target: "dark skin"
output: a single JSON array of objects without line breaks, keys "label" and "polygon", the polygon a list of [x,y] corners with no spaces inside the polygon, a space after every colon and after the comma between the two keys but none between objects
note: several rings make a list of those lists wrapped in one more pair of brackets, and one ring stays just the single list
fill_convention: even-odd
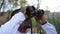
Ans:
[{"label": "dark skin", "polygon": [[21,25],[18,30],[22,33],[26,33],[26,30],[29,28],[31,28],[31,26],[29,26],[30,22],[30,20],[25,20],[27,21],[24,21]]},{"label": "dark skin", "polygon": [[44,15],[40,17],[35,17],[35,18],[37,22],[38,23],[42,25],[46,24],[47,22],[46,21],[46,17],[45,19]]}]

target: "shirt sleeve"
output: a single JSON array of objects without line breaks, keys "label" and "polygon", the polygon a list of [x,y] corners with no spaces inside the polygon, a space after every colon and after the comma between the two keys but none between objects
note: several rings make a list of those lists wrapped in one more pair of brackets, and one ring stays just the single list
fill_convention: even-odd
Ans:
[{"label": "shirt sleeve", "polygon": [[18,12],[20,13],[15,14],[11,19],[0,27],[0,34],[8,34],[13,32],[16,31],[16,28],[17,30],[20,25],[25,19],[25,17],[23,13],[22,12]]},{"label": "shirt sleeve", "polygon": [[56,30],[54,26],[54,25],[51,24],[47,22],[46,24],[42,25],[41,25],[44,30],[46,33],[47,34],[57,34]]}]

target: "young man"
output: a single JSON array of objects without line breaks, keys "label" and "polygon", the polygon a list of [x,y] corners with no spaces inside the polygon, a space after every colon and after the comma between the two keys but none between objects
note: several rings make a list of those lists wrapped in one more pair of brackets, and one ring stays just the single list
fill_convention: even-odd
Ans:
[{"label": "young man", "polygon": [[[24,33],[20,33],[22,32],[18,31],[19,26],[23,23],[24,23],[24,21],[28,16],[24,13],[27,11],[22,11],[24,12],[20,12],[16,14],[7,22],[2,26],[0,28],[0,34],[31,34],[31,31]],[[51,24],[47,22],[44,16],[41,17],[37,18],[39,17],[35,17],[36,20],[41,26],[44,30],[45,32],[46,30],[46,34],[57,34],[55,27]],[[27,9],[22,9],[25,10]],[[28,24],[27,23],[27,25],[28,25]]]}]

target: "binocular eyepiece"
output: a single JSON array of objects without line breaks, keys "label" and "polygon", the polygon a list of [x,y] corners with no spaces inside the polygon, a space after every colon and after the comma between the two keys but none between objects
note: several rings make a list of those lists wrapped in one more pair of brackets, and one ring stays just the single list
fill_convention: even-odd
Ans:
[{"label": "binocular eyepiece", "polygon": [[26,10],[27,12],[25,13],[29,16],[36,16],[40,17],[40,16],[44,15],[44,10],[40,9],[38,10],[33,6],[28,6]]}]

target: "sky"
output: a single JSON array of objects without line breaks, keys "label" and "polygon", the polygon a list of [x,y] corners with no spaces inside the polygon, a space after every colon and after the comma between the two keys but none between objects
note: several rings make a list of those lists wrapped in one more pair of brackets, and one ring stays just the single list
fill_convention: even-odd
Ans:
[{"label": "sky", "polygon": [[[48,8],[48,10],[50,10],[51,12],[58,12],[60,10],[60,0],[39,0],[40,3],[40,6],[39,9],[43,9],[43,10],[46,10]],[[37,7],[37,3],[38,3],[38,1],[37,0],[27,0],[27,5],[32,5],[34,6]],[[8,10],[11,9],[13,6],[9,4],[9,5],[7,5],[8,4],[8,1],[6,0],[6,5],[7,5],[7,8],[5,9],[6,12]],[[48,7],[46,8],[46,7]],[[8,9],[7,9],[8,8]]]},{"label": "sky", "polygon": [[[47,8],[45,7],[48,7],[48,10],[52,11],[50,12],[55,12],[53,11],[58,12],[60,9],[60,0],[39,0],[41,1],[40,4],[40,9],[42,9],[46,10]],[[38,4],[37,0],[27,0],[29,5],[33,5],[37,6],[37,2]]]}]

